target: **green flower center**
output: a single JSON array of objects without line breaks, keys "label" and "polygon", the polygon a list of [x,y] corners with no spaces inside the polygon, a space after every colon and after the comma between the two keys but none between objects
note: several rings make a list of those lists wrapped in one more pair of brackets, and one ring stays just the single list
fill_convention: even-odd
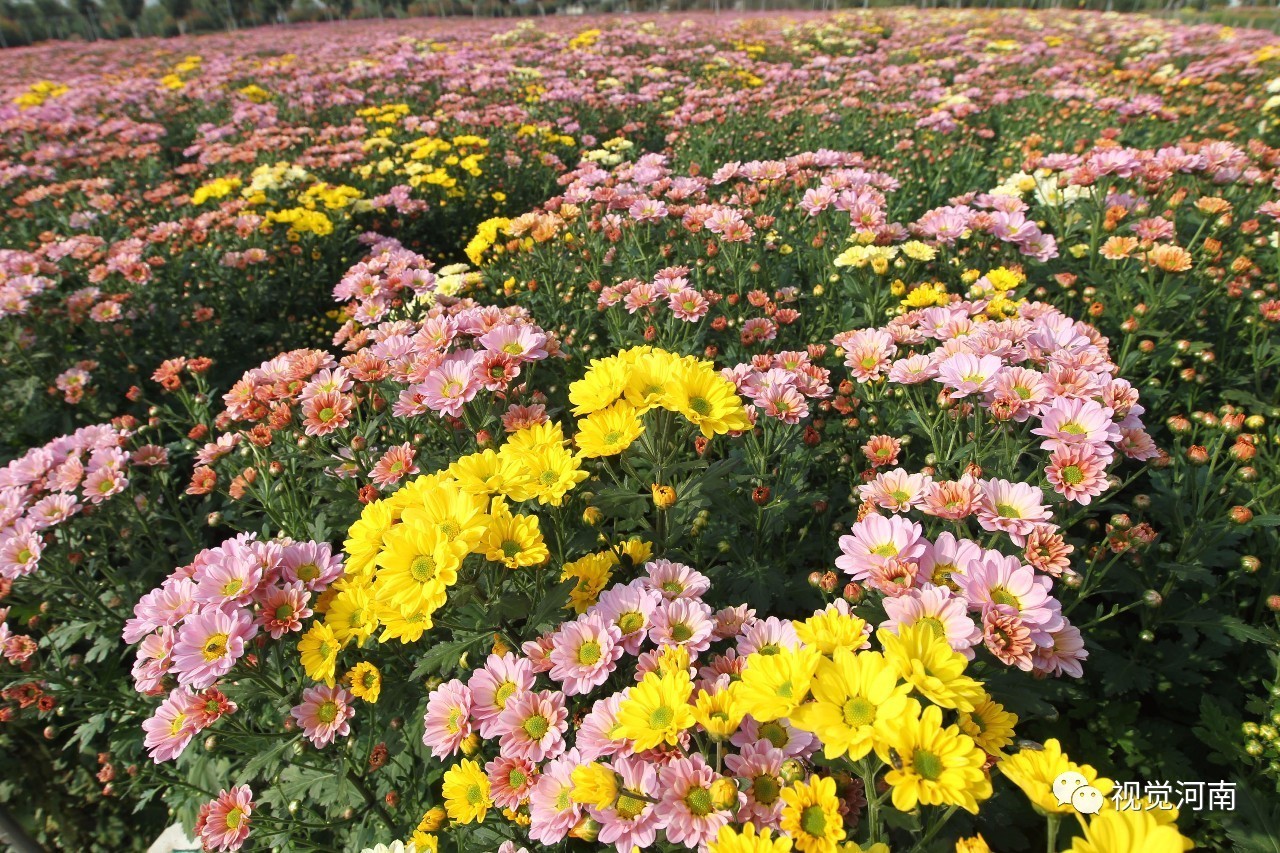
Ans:
[{"label": "green flower center", "polygon": [[990,593],[990,597],[993,603],[1000,605],[1005,605],[1020,608],[1020,600],[1005,588],[1001,586],[997,586],[992,589]]},{"label": "green flower center", "polygon": [[338,712],[338,708],[336,702],[329,700],[322,703],[316,710],[316,718],[321,722],[325,724],[331,723],[336,719]]},{"label": "green flower center", "polygon": [[785,747],[789,742],[790,738],[787,729],[783,726],[775,721],[766,723],[759,726],[758,731],[758,737],[763,738],[776,748],[781,749]]},{"label": "green flower center", "polygon": [[1084,480],[1084,472],[1079,466],[1071,465],[1061,469],[1060,476],[1062,481],[1070,485],[1078,485]]},{"label": "green flower center", "polygon": [[843,719],[850,727],[860,727],[870,725],[875,721],[876,715],[875,707],[867,698],[860,696],[856,696],[849,699],[843,706]]},{"label": "green flower center", "polygon": [[580,665],[587,666],[591,666],[597,663],[601,660],[602,654],[601,646],[596,641],[587,641],[580,646],[577,653],[577,661]]},{"label": "green flower center", "polygon": [[647,804],[642,800],[636,798],[630,795],[630,793],[624,790],[619,797],[615,807],[616,813],[622,819],[630,821],[635,819],[644,811]]},{"label": "green flower center", "polygon": [[639,630],[644,626],[645,618],[639,611],[628,611],[620,616],[616,621],[617,626],[624,636],[635,632]]},{"label": "green flower center", "polygon": [[709,814],[714,810],[711,796],[708,789],[701,787],[694,787],[685,795],[684,802],[693,816],[698,817],[703,817]]},{"label": "green flower center", "polygon": [[650,728],[658,730],[665,729],[673,723],[675,715],[674,709],[663,704],[651,712],[649,719]]},{"label": "green flower center", "polygon": [[687,642],[693,635],[693,631],[687,623],[677,623],[671,627],[671,637],[678,642]]},{"label": "green flower center", "polygon": [[691,397],[689,400],[689,408],[700,416],[705,417],[711,413],[712,407],[709,401],[702,397]]},{"label": "green flower center", "polygon": [[509,774],[508,781],[508,785],[513,789],[518,790],[524,786],[528,781],[528,777],[525,773],[518,769],[512,769]]},{"label": "green flower center", "polygon": [[535,714],[527,718],[522,725],[523,731],[528,735],[530,739],[537,741],[542,739],[548,733],[550,726],[548,719],[544,716],[539,714]]},{"label": "green flower center", "polygon": [[1005,518],[1017,519],[1022,517],[1018,508],[1011,504],[1005,503],[998,503],[996,506],[997,513],[1000,517]]},{"label": "green flower center", "polygon": [[912,766],[916,774],[929,781],[936,781],[941,775],[944,769],[943,763],[940,757],[923,749],[916,749],[912,761]]},{"label": "green flower center", "polygon": [[752,780],[752,795],[756,802],[766,806],[775,803],[780,795],[781,787],[777,778],[770,775],[759,775]]},{"label": "green flower center", "polygon": [[286,603],[280,605],[275,609],[274,614],[276,620],[281,621],[289,620],[293,615],[294,611],[291,605]]},{"label": "green flower center", "polygon": [[425,584],[435,579],[437,567],[434,557],[427,555],[420,555],[412,559],[410,564],[409,571],[414,580],[420,583]]},{"label": "green flower center", "polygon": [[825,836],[827,819],[822,807],[817,805],[812,805],[807,807],[802,811],[800,819],[800,828],[808,835],[821,838]]}]

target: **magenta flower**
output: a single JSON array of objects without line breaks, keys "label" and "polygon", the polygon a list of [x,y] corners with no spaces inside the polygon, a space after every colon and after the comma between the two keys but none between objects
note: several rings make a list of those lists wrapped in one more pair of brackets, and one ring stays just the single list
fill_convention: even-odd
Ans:
[{"label": "magenta flower", "polygon": [[552,637],[553,647],[549,657],[553,665],[548,676],[560,683],[565,696],[585,694],[606,681],[615,668],[617,660],[622,656],[621,633],[616,625],[599,614],[584,614],[575,621],[566,624]]},{"label": "magenta flower", "polygon": [[564,701],[564,694],[557,691],[525,692],[511,699],[499,717],[498,724],[502,731],[499,744],[502,755],[528,759],[536,762],[555,757],[565,750],[563,735],[568,726],[568,713]]}]

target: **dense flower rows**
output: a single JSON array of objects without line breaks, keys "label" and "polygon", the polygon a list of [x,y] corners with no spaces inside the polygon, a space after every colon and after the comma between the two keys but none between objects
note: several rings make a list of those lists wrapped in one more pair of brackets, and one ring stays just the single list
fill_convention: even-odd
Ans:
[{"label": "dense flower rows", "polygon": [[[0,752],[19,775],[0,781],[0,800],[52,848],[125,850],[177,819],[209,850],[703,850],[713,853],[1030,849],[1100,853],[1250,847],[1280,822],[1277,716],[1280,357],[1280,137],[1274,124],[1280,45],[1271,35],[1110,15],[878,10],[820,15],[347,24],[60,51],[57,80],[47,47],[6,53],[0,99],[0,424]],[[1234,783],[1235,810],[1132,793],[1173,778]],[[1054,794],[1061,773],[1078,774],[1102,809],[1082,815]]]}]

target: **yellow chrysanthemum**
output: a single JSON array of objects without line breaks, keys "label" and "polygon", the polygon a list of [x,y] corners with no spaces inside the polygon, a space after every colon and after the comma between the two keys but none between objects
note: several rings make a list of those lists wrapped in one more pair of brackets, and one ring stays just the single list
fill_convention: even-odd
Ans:
[{"label": "yellow chrysanthemum", "polygon": [[443,778],[442,792],[445,799],[445,809],[450,819],[462,823],[482,823],[493,803],[490,797],[490,783],[482,768],[476,761],[464,760],[446,771]]},{"label": "yellow chrysanthemum", "polygon": [[561,424],[554,422],[546,422],[525,427],[511,435],[500,451],[500,455],[505,454],[516,457],[523,453],[535,452],[551,446],[563,447],[565,442]]},{"label": "yellow chrysanthemum", "polygon": [[481,495],[507,494],[513,491],[518,492],[527,487],[527,475],[514,456],[500,454],[490,448],[461,458],[450,465],[447,473],[457,480],[459,487],[470,494]]},{"label": "yellow chrysanthemum", "polygon": [[625,541],[616,546],[622,557],[630,559],[632,567],[639,567],[646,563],[653,554],[653,543],[634,538]]},{"label": "yellow chrysanthemum", "polygon": [[464,554],[476,548],[482,536],[488,519],[487,514],[489,503],[487,496],[472,494],[462,489],[456,481],[449,479],[440,482],[437,488],[421,495],[418,503],[405,509],[402,516],[402,524],[424,527],[434,527],[446,541],[453,543],[460,542],[465,543]]},{"label": "yellow chrysanthemum", "polygon": [[824,745],[826,758],[831,759],[847,754],[850,760],[860,760],[872,750],[875,734],[875,724],[880,719],[897,719],[908,707],[910,686],[899,682],[896,670],[886,662],[881,654],[874,652],[854,653],[844,648],[836,651],[832,660],[820,662],[812,686],[813,702],[801,706],[790,715],[792,725],[815,734]]},{"label": "yellow chrysanthemum", "polygon": [[983,837],[980,833],[972,837],[957,839],[955,847],[955,853],[991,853],[991,849]]},{"label": "yellow chrysanthemum", "polygon": [[696,361],[692,363],[686,361],[678,375],[678,379],[668,391],[669,406],[697,426],[706,438],[732,431],[747,430],[750,426],[745,409],[732,383],[714,371],[710,364]]},{"label": "yellow chrysanthemum", "polygon": [[886,660],[896,668],[901,678],[909,683],[922,695],[939,706],[971,712],[976,704],[985,694],[981,684],[963,673],[968,662],[963,655],[951,648],[945,639],[938,637],[931,626],[923,622],[900,627],[897,634],[882,628],[876,635],[883,648]]},{"label": "yellow chrysanthemum", "polygon": [[418,831],[415,831],[409,840],[415,846],[415,853],[438,853],[439,849],[439,839],[435,834]]},{"label": "yellow chrysanthemum", "polygon": [[593,412],[578,423],[578,432],[574,439],[582,456],[588,458],[596,458],[616,455],[628,448],[646,430],[639,418],[637,409],[627,402],[619,400],[603,409]]},{"label": "yellow chrysanthemum", "polygon": [[600,594],[608,583],[611,576],[615,558],[611,551],[588,555],[566,564],[562,567],[561,580],[576,579],[576,585],[570,592],[569,608],[580,615],[595,604]]},{"label": "yellow chrysanthemum", "polygon": [[540,565],[549,558],[549,553],[539,529],[539,520],[536,516],[514,515],[507,511],[493,515],[480,543],[480,549],[487,560],[500,563],[511,569]]},{"label": "yellow chrysanthemum", "polygon": [[620,777],[613,769],[597,761],[575,767],[571,774],[572,788],[569,795],[574,802],[590,805],[601,810],[611,808],[617,800],[620,792]]},{"label": "yellow chrysanthemum", "polygon": [[1105,798],[1115,788],[1112,780],[1100,777],[1094,767],[1074,763],[1063,753],[1059,741],[1050,738],[1040,749],[1026,748],[1011,756],[1002,759],[997,766],[1000,772],[1021,788],[1038,812],[1063,815],[1076,814],[1076,809],[1068,802],[1060,806],[1052,789],[1053,781],[1064,772],[1079,772],[1088,784],[1099,790]]},{"label": "yellow chrysanthemum", "polygon": [[993,701],[990,696],[984,696],[975,706],[973,712],[960,712],[958,719],[958,725],[963,732],[973,738],[979,747],[989,753],[994,754],[1012,744],[1017,719],[1016,715],[1005,710],[1003,706]]},{"label": "yellow chrysanthemum", "polygon": [[747,657],[741,681],[736,685],[735,696],[744,711],[760,722],[766,722],[790,716],[808,695],[813,677],[822,657],[816,648],[802,647],[795,649],[784,649],[774,654],[753,653]]},{"label": "yellow chrysanthemum", "polygon": [[789,853],[792,849],[792,840],[785,836],[775,836],[772,829],[766,828],[758,832],[753,824],[747,823],[739,829],[731,824],[721,827],[714,840],[708,843],[708,853]]},{"label": "yellow chrysanthemum", "polygon": [[582,378],[569,385],[569,399],[573,406],[572,413],[579,417],[604,409],[622,396],[626,387],[631,367],[620,356],[612,356],[602,359],[593,359],[588,370]]},{"label": "yellow chrysanthemum", "polygon": [[623,393],[628,403],[642,413],[656,407],[672,407],[668,393],[679,374],[682,363],[680,358],[670,353],[659,350],[640,353],[629,351],[621,355],[630,363],[630,370]]},{"label": "yellow chrysanthemum", "polygon": [[325,615],[325,624],[329,626],[338,640],[344,644],[353,641],[358,645],[362,645],[378,627],[377,610],[376,603],[370,586],[363,584],[348,584],[343,587],[341,591],[332,601]]},{"label": "yellow chrysanthemum", "polygon": [[709,693],[704,690],[699,690],[694,705],[694,715],[697,722],[713,740],[721,741],[726,740],[736,732],[744,717],[744,713],[734,697],[732,688]]},{"label": "yellow chrysanthemum", "polygon": [[804,644],[818,649],[822,654],[830,656],[838,649],[844,649],[852,651],[869,647],[869,639],[870,629],[866,622],[851,612],[844,612],[834,606],[818,612],[805,621],[793,623],[797,635]]},{"label": "yellow chrysanthemum", "polygon": [[384,549],[377,559],[378,570],[375,575],[374,589],[379,602],[406,611],[422,610],[432,612],[444,603],[448,588],[457,581],[457,572],[468,549],[465,539],[448,540],[437,526],[422,526],[403,522],[388,532]]},{"label": "yellow chrysanthemum", "polygon": [[617,717],[616,737],[632,740],[635,752],[642,752],[664,744],[674,745],[678,742],[680,733],[695,723],[694,713],[688,702],[694,688],[686,670],[662,675],[650,671],[639,684],[631,688],[628,698],[620,704]]},{"label": "yellow chrysanthemum", "polygon": [[307,676],[313,680],[332,686],[335,679],[335,669],[337,657],[342,645],[330,627],[317,620],[300,639],[298,645],[302,665]]},{"label": "yellow chrysanthemum", "polygon": [[983,768],[987,755],[954,725],[942,727],[942,709],[933,704],[922,709],[913,698],[905,712],[892,720],[884,717],[876,724],[876,754],[892,767],[884,778],[892,787],[892,803],[899,811],[908,812],[916,808],[917,804],[959,806],[974,814],[978,812],[978,802],[991,796],[991,783]]},{"label": "yellow chrysanthemum", "polygon": [[1192,849],[1190,840],[1184,837],[1173,824],[1161,824],[1151,811],[1127,809],[1123,810],[1106,810],[1090,818],[1085,826],[1084,835],[1074,839],[1067,853],[1180,853],[1184,850]]},{"label": "yellow chrysanthemum", "polygon": [[395,639],[405,644],[416,642],[433,626],[432,611],[412,608],[405,610],[395,606],[379,603],[378,617],[383,629],[378,641],[384,643]]},{"label": "yellow chrysanthemum", "polygon": [[377,500],[365,506],[359,519],[350,527],[347,538],[344,542],[344,550],[347,555],[344,572],[349,577],[365,576],[365,580],[372,576],[375,559],[382,548],[384,535],[396,523],[391,509],[385,501]]},{"label": "yellow chrysanthemum", "polygon": [[369,662],[360,662],[350,669],[343,679],[350,685],[350,689],[353,695],[371,704],[376,703],[380,697],[381,683],[381,673],[375,665]]},{"label": "yellow chrysanthemum", "polygon": [[582,469],[578,458],[560,446],[549,446],[540,450],[521,454],[518,458],[524,467],[529,481],[527,488],[529,497],[536,497],[540,504],[561,505],[566,494],[589,476],[588,472]]},{"label": "yellow chrysanthemum", "polygon": [[833,779],[814,775],[809,782],[797,782],[783,789],[781,796],[785,804],[782,811],[780,824],[781,830],[791,836],[795,847],[802,853],[835,853],[837,844],[846,836],[840,811],[840,802],[836,795],[836,784]]}]

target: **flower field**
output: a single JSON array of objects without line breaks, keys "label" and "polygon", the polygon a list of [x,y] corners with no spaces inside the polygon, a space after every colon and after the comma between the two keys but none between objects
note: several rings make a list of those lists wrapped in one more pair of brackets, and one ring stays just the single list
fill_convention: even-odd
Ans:
[{"label": "flower field", "polygon": [[176,821],[207,850],[803,853],[1280,850],[1280,38],[1265,32],[1107,14],[887,9],[861,12],[368,22],[0,51],[0,806],[47,850],[140,851]]}]

